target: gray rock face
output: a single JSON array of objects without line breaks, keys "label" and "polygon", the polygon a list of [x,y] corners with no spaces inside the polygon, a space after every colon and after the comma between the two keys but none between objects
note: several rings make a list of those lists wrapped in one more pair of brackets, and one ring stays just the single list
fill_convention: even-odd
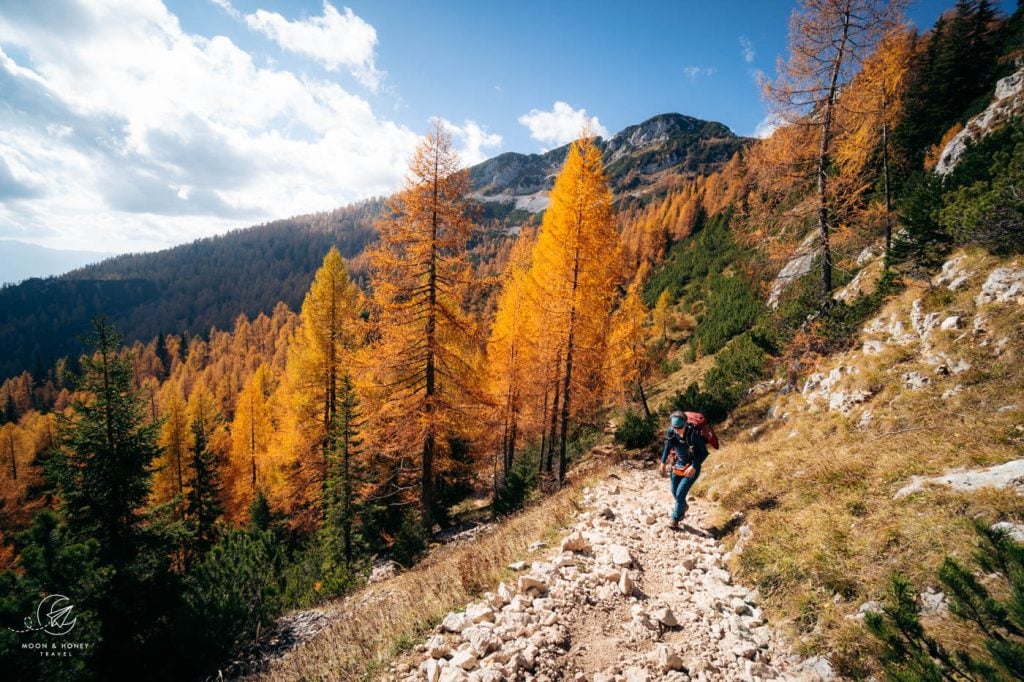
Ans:
[{"label": "gray rock face", "polygon": [[801,242],[794,257],[789,260],[776,277],[769,292],[768,305],[773,308],[777,308],[781,295],[792,283],[810,271],[820,250],[816,245],[817,233],[811,233]]},{"label": "gray rock face", "polygon": [[913,390],[919,390],[927,386],[931,381],[929,377],[923,375],[919,372],[907,372],[903,376],[904,383],[907,388]]},{"label": "gray rock face", "polygon": [[924,490],[925,484],[942,485],[963,491],[987,487],[1002,488],[1011,488],[1024,494],[1024,458],[1002,464],[976,470],[953,470],[939,476],[928,477],[918,476],[912,477],[910,483],[902,488],[895,494],[894,500]]},{"label": "gray rock face", "polygon": [[1014,264],[1008,267],[999,268],[992,271],[982,287],[981,292],[975,299],[976,304],[980,306],[991,303],[1002,303],[1014,301],[1020,304],[1024,304],[1024,268]]},{"label": "gray rock face", "polygon": [[935,171],[942,176],[948,175],[955,168],[970,142],[978,140],[1001,126],[1024,109],[1024,66],[1012,74],[998,81],[992,101],[984,111],[971,119],[961,131],[949,141],[942,151]]},{"label": "gray rock face", "polygon": [[1024,543],[1024,524],[1020,524],[1007,522],[1006,521],[993,524],[992,529],[996,530],[1000,530],[1008,534],[1010,538],[1018,542]]}]

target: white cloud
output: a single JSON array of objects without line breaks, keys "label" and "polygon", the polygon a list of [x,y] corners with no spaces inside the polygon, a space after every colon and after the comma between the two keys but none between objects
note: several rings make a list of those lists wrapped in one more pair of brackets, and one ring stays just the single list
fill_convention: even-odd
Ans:
[{"label": "white cloud", "polygon": [[585,109],[574,110],[568,103],[556,100],[550,112],[534,109],[518,118],[518,122],[528,128],[532,138],[546,145],[557,147],[577,139],[584,128],[589,126],[590,131],[599,136],[607,138],[610,134],[600,123],[597,117],[589,117]]},{"label": "white cloud", "polygon": [[739,39],[742,56],[745,62],[752,63],[756,57],[756,53],[752,41],[742,35]]},{"label": "white cloud", "polygon": [[230,16],[237,20],[241,20],[243,15],[235,8],[233,6],[230,0],[209,0],[215,5],[219,7]]},{"label": "white cloud", "polygon": [[466,120],[461,127],[445,119],[439,119],[451,133],[453,138],[460,143],[460,153],[463,163],[467,166],[475,165],[489,158],[490,154],[483,150],[487,149],[500,149],[503,139],[501,135],[489,132],[473,120]]},{"label": "white cloud", "polygon": [[763,139],[770,137],[776,130],[782,126],[784,122],[782,118],[777,114],[769,113],[757,124],[752,134],[753,137]]},{"label": "white cloud", "polygon": [[688,66],[683,68],[683,75],[691,82],[695,82],[699,76],[710,77],[716,73],[716,69],[713,67]]},{"label": "white cloud", "polygon": [[[376,114],[366,101],[330,81],[256,64],[253,57],[224,36],[208,37],[183,32],[176,16],[157,0],[82,0],[71,5],[64,22],[42,1],[0,14],[0,91],[7,106],[0,108],[0,152],[12,184],[6,201],[0,198],[0,236],[19,236],[52,246],[114,250],[137,250],[157,248],[264,220],[327,209],[365,197],[389,193],[400,185],[419,135]],[[464,127],[467,155],[495,145],[495,137],[469,121]]]},{"label": "white cloud", "polygon": [[345,67],[364,85],[376,93],[382,76],[375,66],[376,30],[346,7],[343,14],[328,2],[324,0],[322,16],[290,21],[278,13],[259,9],[254,13],[245,16],[245,21],[249,28],[262,33],[285,50],[314,59],[331,72]]}]

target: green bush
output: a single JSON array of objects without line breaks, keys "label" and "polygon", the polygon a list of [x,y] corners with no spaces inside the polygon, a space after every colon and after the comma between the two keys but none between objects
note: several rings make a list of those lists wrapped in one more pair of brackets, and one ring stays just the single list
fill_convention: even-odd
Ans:
[{"label": "green bush", "polygon": [[701,284],[709,275],[719,273],[740,261],[745,252],[734,243],[728,226],[732,215],[730,210],[712,217],[704,226],[703,219],[697,220],[693,234],[672,246],[663,262],[653,271],[643,289],[643,299],[648,307],[653,308],[662,291],[667,289],[673,302],[685,296],[689,299],[700,293]]},{"label": "green bush", "polygon": [[[668,376],[679,370],[682,366],[679,360],[675,358],[663,358],[659,363],[658,367],[659,369],[659,373],[663,376]],[[692,363],[692,360],[688,361]]]},{"label": "green bush", "polygon": [[426,551],[428,544],[428,538],[419,513],[409,510],[404,515],[402,523],[394,539],[391,549],[391,558],[404,567],[409,567]]},{"label": "green bush", "polygon": [[924,266],[932,266],[937,264],[948,250],[950,243],[949,235],[942,229],[937,220],[938,212],[942,206],[942,182],[934,172],[918,172],[908,180],[903,194],[897,203],[897,210],[901,217],[902,229],[896,230],[893,239],[893,261],[897,263],[914,262]]},{"label": "green bush", "polygon": [[902,288],[902,282],[893,271],[887,271],[880,279],[874,291],[860,296],[849,303],[834,300],[823,310],[821,305],[820,292],[817,273],[812,272],[799,279],[783,296],[776,311],[765,311],[755,324],[751,332],[752,337],[769,353],[776,354],[784,350],[798,330],[805,329],[820,338],[813,350],[822,354],[848,348],[857,337],[857,330],[869,317],[877,312],[888,297]]},{"label": "green bush", "polygon": [[492,504],[492,512],[495,517],[500,518],[523,508],[532,491],[536,490],[538,479],[538,470],[537,451],[532,448],[522,450],[513,465],[506,480],[498,486]]},{"label": "green bush", "polygon": [[695,337],[703,354],[712,354],[723,348],[728,341],[752,326],[764,308],[747,278],[740,275],[729,277],[715,275],[711,280],[704,314],[699,319],[695,332]]},{"label": "green bush", "polygon": [[239,641],[256,633],[257,629],[270,623],[280,610],[280,575],[282,558],[277,540],[272,532],[256,530],[245,531],[235,530],[224,535],[195,567],[187,579],[184,596],[187,622],[191,625],[184,637],[194,639],[190,645],[200,658],[212,662],[229,650]]},{"label": "green bush", "polygon": [[714,365],[705,376],[703,390],[695,383],[691,383],[685,391],[677,392],[671,402],[671,408],[675,410],[686,410],[702,412],[712,421],[721,421],[741,402],[749,388],[763,376],[767,363],[765,349],[750,331],[737,337],[716,356]]},{"label": "green bush", "polygon": [[909,581],[899,573],[892,576],[888,597],[881,613],[869,612],[864,619],[866,627],[883,645],[881,662],[889,680],[1007,680],[1024,678],[1024,546],[1010,538],[1005,530],[994,529],[982,520],[975,520],[974,525],[980,541],[973,560],[982,575],[992,576],[993,580],[980,581],[978,572],[968,569],[952,557],[946,557],[938,572],[938,578],[948,596],[950,613],[971,627],[984,644],[983,653],[970,652],[967,647],[951,652],[929,635],[920,621],[920,609]]},{"label": "green bush", "polygon": [[629,449],[636,449],[645,447],[654,441],[656,423],[653,417],[649,418],[629,410],[625,415],[622,422],[617,428],[614,434],[615,439]]},{"label": "green bush", "polygon": [[281,600],[283,608],[309,608],[326,598],[343,594],[363,583],[369,569],[366,557],[347,566],[336,550],[338,543],[335,538],[325,537],[327,530],[323,528],[285,564],[282,573],[282,589]]},{"label": "green bush", "polygon": [[938,211],[938,223],[956,243],[978,244],[996,253],[1020,252],[1022,248],[1021,236],[1024,230],[1024,125],[1018,124],[992,134],[980,143],[968,149],[953,175],[951,190],[944,195],[944,207]]}]

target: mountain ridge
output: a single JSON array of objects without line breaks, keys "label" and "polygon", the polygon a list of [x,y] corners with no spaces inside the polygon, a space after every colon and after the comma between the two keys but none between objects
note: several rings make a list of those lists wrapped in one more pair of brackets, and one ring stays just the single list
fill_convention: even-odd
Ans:
[{"label": "mountain ridge", "polygon": [[[56,276],[77,268],[111,258],[116,254],[109,252],[50,248],[14,239],[0,239],[0,286],[18,283],[30,278]],[[31,269],[25,266],[28,261],[34,264]],[[42,274],[35,264],[42,263]]]},{"label": "mountain ridge", "polygon": [[[350,261],[357,281],[363,276],[360,253],[376,239],[374,224],[385,204],[379,197],[325,212],[290,217],[228,232],[155,252],[123,254],[46,279],[35,278],[0,290],[0,345],[9,351],[0,361],[0,379],[82,350],[78,337],[87,330],[90,318],[104,313],[122,330],[126,342],[148,341],[162,333],[206,334],[212,327],[227,329],[241,313],[251,318],[270,313],[279,301],[297,309],[317,267],[332,244]],[[678,114],[660,114],[625,129],[600,144],[604,150],[609,179],[618,199],[659,191],[666,176],[690,176],[714,171],[749,141],[733,134],[725,125]],[[480,246],[503,238],[547,206],[546,194],[570,146],[566,145],[541,154],[503,153],[468,169],[485,218],[493,228],[482,232]],[[118,286],[95,284],[112,281],[123,282]]]},{"label": "mountain ridge", "polygon": [[[599,138],[610,183],[617,194],[653,184],[654,178],[631,179],[630,172],[636,171],[637,176],[653,176],[672,168],[679,168],[683,174],[705,174],[715,169],[750,141],[735,134],[723,124],[676,113],[663,113],[625,128],[606,140]],[[568,144],[540,153],[504,152],[471,167],[469,171],[477,195],[486,201],[495,196],[524,196],[550,189],[569,148]]]}]

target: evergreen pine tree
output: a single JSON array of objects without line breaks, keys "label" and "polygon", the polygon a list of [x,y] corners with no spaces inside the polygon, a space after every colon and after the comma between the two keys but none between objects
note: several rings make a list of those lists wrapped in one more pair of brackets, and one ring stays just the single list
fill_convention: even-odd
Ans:
[{"label": "evergreen pine tree", "polygon": [[269,529],[273,520],[269,502],[262,488],[256,494],[249,507],[250,528],[261,531],[265,531]]},{"label": "evergreen pine tree", "polygon": [[157,338],[155,349],[155,354],[160,363],[160,367],[157,370],[157,378],[162,380],[166,378],[169,374],[171,366],[171,357],[166,342],[166,338],[164,334],[160,333]]},{"label": "evergreen pine tree", "polygon": [[219,469],[216,456],[208,447],[206,430],[200,417],[195,417],[192,422],[193,443],[191,451],[192,482],[186,498],[186,517],[193,535],[193,553],[196,558],[201,558],[209,551],[216,539],[216,523],[224,511],[221,499],[221,486]]},{"label": "evergreen pine tree", "polygon": [[[157,656],[156,647],[168,642],[164,635],[178,593],[168,567],[172,546],[166,522],[143,512],[150,493],[153,462],[160,452],[156,440],[159,423],[147,423],[144,402],[134,393],[131,359],[119,355],[121,336],[103,317],[95,321],[89,340],[96,352],[82,359],[83,373],[77,384],[78,396],[72,403],[73,416],[61,416],[59,424],[60,444],[49,461],[47,473],[56,488],[68,543],[96,543],[96,562],[108,580],[90,585],[78,599],[95,612],[100,623],[100,640],[95,649],[96,674],[108,678],[118,671],[141,669],[151,657]],[[62,586],[54,585],[48,589],[59,590]]]},{"label": "evergreen pine tree", "polygon": [[348,373],[343,373],[340,381],[335,412],[336,418],[330,435],[331,447],[328,458],[323,501],[324,517],[322,531],[325,555],[334,567],[342,563],[347,569],[356,557],[354,524],[358,509],[355,494],[356,484],[361,477],[358,456],[360,447],[358,402],[352,381]]},{"label": "evergreen pine tree", "polygon": [[13,395],[8,393],[6,401],[6,405],[3,414],[3,421],[6,423],[17,423],[19,416],[18,410]]}]

